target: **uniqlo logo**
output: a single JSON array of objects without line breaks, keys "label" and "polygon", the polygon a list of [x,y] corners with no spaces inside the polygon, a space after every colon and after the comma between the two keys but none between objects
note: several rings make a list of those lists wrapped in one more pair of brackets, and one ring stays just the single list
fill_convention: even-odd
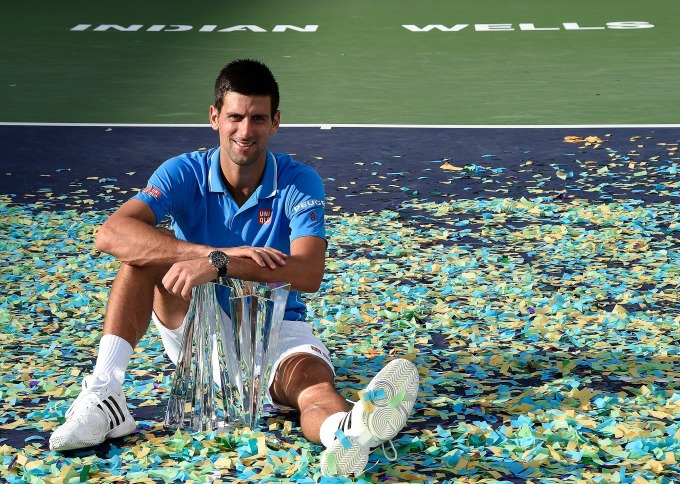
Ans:
[{"label": "uniqlo logo", "polygon": [[160,190],[156,188],[151,186],[147,186],[142,192],[142,193],[147,194],[151,196],[156,199],[157,199],[163,194]]},{"label": "uniqlo logo", "polygon": [[261,209],[258,213],[258,223],[261,225],[270,224],[271,222],[272,210],[270,209]]}]

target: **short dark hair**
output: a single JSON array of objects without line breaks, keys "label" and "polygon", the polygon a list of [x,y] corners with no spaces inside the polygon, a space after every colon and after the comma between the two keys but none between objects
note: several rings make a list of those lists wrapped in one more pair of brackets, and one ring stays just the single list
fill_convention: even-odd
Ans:
[{"label": "short dark hair", "polygon": [[228,63],[220,72],[215,83],[215,106],[219,113],[223,105],[225,95],[229,92],[234,92],[245,95],[249,95],[270,96],[272,116],[278,111],[279,101],[279,91],[277,82],[269,68],[263,63],[259,61],[250,59],[239,59]]}]

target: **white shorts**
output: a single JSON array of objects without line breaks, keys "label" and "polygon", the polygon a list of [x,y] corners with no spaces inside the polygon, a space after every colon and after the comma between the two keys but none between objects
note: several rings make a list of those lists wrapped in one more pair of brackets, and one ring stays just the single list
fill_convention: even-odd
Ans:
[{"label": "white shorts", "polygon": [[[331,370],[335,374],[328,350],[320,340],[313,333],[311,324],[305,321],[299,321],[283,320],[277,348],[274,356],[274,362],[269,383],[265,397],[268,403],[278,409],[289,408],[272,401],[269,388],[273,382],[277,369],[281,362],[291,355],[301,353],[310,354],[318,357],[325,361]],[[172,330],[164,326],[158,319],[155,313],[152,313],[152,320],[159,332],[167,354],[171,361],[176,365],[178,360],[186,323],[186,319],[179,328]],[[212,363],[217,369],[217,360]],[[228,318],[227,314],[222,313],[224,318]]]}]

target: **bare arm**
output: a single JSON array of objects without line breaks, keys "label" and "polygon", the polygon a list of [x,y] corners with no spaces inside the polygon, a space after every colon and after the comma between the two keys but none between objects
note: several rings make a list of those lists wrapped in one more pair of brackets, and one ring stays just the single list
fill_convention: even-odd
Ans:
[{"label": "bare arm", "polygon": [[113,255],[116,259],[134,266],[169,266],[176,262],[206,257],[212,249],[210,247],[191,243],[177,239],[168,231],[155,227],[155,216],[151,208],[145,203],[139,200],[131,199],[118,208],[104,223],[97,234],[96,243],[97,250]]},{"label": "bare arm", "polygon": [[[227,248],[222,249],[229,257],[228,276],[239,279],[263,282],[289,282],[293,291],[316,292],[319,288],[324,274],[326,241],[314,236],[299,237],[291,243],[291,254],[281,261],[273,262],[276,253],[271,253],[275,249],[254,247]],[[199,259],[180,262],[173,265],[163,280],[163,284],[169,292],[188,299],[192,288],[197,285],[213,279],[216,274],[214,268],[208,264],[206,256]],[[258,261],[257,255],[271,262],[265,263]]]},{"label": "bare arm", "polygon": [[313,236],[306,236],[295,239],[291,244],[291,254],[285,259],[285,263],[272,270],[266,267],[261,267],[253,258],[237,257],[230,257],[228,275],[235,278],[265,282],[289,282],[293,290],[311,293],[318,291],[324,275],[326,243],[323,239]]},{"label": "bare arm", "polygon": [[140,200],[132,199],[122,205],[101,227],[96,240],[96,248],[113,256],[123,262],[136,266],[169,266],[168,272],[163,280],[163,284],[170,293],[189,299],[192,288],[215,278],[218,271],[208,263],[208,254],[213,250],[220,249],[230,257],[228,275],[235,278],[265,282],[289,282],[294,290],[305,292],[316,292],[322,280],[325,266],[325,240],[315,237],[302,237],[292,241],[290,257],[273,248],[244,247],[218,248],[178,240],[168,231],[155,227],[155,216],[150,207]]}]

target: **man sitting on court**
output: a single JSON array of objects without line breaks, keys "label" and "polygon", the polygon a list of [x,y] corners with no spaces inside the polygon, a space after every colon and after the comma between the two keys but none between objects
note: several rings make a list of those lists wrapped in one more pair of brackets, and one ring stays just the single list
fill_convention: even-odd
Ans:
[{"label": "man sitting on court", "polygon": [[[210,124],[219,136],[219,147],[176,156],[162,164],[151,177],[147,187],[116,210],[100,228],[95,246],[122,262],[111,289],[94,372],[83,379],[83,389],[66,413],[66,422],[55,430],[50,439],[51,450],[67,450],[97,445],[106,439],[126,436],[137,427],[127,408],[122,383],[134,349],[153,319],[169,356],[176,364],[192,288],[224,275],[244,280],[290,283],[292,289],[286,308],[273,376],[267,397],[274,405],[299,409],[303,436],[326,447],[320,458],[323,474],[352,475],[362,473],[371,450],[393,438],[404,426],[416,399],[419,385],[416,367],[404,358],[388,363],[365,388],[374,397],[369,406],[360,401],[351,406],[335,389],[333,367],[327,349],[313,333],[300,293],[315,293],[319,288],[324,274],[326,243],[324,220],[324,186],[315,170],[282,154],[267,151],[269,137],[277,131],[280,121],[278,84],[269,69],[257,60],[235,60],[223,68],[215,83],[215,104],[210,107]],[[174,233],[156,226],[169,215]]]}]

